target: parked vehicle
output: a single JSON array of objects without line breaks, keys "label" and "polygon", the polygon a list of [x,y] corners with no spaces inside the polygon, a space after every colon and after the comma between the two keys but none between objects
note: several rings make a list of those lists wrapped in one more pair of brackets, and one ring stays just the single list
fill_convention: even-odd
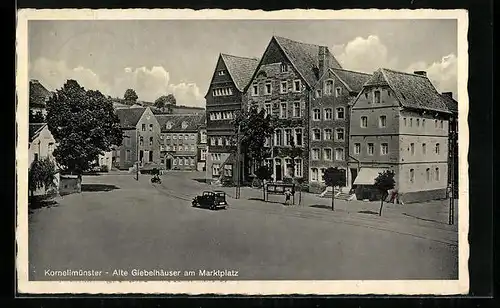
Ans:
[{"label": "parked vehicle", "polygon": [[192,201],[192,206],[195,207],[207,208],[213,210],[221,207],[227,209],[228,205],[226,201],[226,193],[222,191],[204,191],[201,196],[196,196]]}]

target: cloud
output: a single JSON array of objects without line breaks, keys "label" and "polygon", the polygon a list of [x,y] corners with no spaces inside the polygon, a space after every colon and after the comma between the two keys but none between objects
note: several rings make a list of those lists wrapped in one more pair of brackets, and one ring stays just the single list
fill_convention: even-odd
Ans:
[{"label": "cloud", "polygon": [[431,64],[428,64],[422,61],[417,62],[410,65],[405,71],[412,73],[415,71],[420,70],[426,71],[428,77],[435,86],[439,92],[453,92],[453,96],[456,97],[458,88],[457,81],[457,58],[455,54],[452,54],[442,57],[441,61],[435,62]]},{"label": "cloud", "polygon": [[116,97],[122,97],[126,90],[130,88],[135,90],[140,100],[149,101],[155,101],[159,96],[173,93],[176,98],[179,105],[198,106],[205,106],[205,100],[198,87],[195,83],[184,83],[174,84],[170,82],[170,74],[164,67],[160,66],[131,68],[133,67],[126,67],[115,75],[111,84],[104,82],[96,73],[89,69],[81,66],[74,68],[69,68],[64,61],[55,61],[45,58],[41,58],[36,60],[30,68],[30,77],[38,80],[50,90],[60,89],[67,79],[76,79],[84,88],[99,90],[104,94]]},{"label": "cloud", "polygon": [[388,50],[386,46],[381,41],[378,36],[371,35],[366,38],[358,37],[346,44],[333,46],[332,51],[335,56],[342,66],[347,69],[371,73],[382,67],[386,67],[388,68],[395,67],[397,63],[397,59],[394,57],[389,57]]}]

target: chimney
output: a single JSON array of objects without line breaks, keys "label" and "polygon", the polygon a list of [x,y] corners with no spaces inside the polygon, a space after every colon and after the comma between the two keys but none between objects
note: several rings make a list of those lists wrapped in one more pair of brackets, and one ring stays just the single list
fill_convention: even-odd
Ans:
[{"label": "chimney", "polygon": [[426,71],[414,71],[414,74],[417,75],[418,75],[426,77],[427,76]]},{"label": "chimney", "polygon": [[329,51],[328,47],[324,46],[319,46],[318,55],[318,64],[319,76],[322,76],[326,71],[329,67],[328,58]]},{"label": "chimney", "polygon": [[40,80],[35,79],[31,79],[31,82],[37,84],[41,83],[38,81]]},{"label": "chimney", "polygon": [[453,97],[452,93],[453,94],[452,92],[443,92],[442,95],[447,96],[451,98]]}]

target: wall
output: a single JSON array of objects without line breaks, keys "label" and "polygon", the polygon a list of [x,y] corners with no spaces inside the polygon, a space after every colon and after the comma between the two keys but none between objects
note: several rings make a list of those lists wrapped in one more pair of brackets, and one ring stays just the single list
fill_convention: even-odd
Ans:
[{"label": "wall", "polygon": [[[211,182],[217,179],[221,176],[214,176],[213,173],[213,165],[215,164],[219,164],[220,168],[220,173],[218,174],[222,174],[223,169],[223,165],[229,157],[231,153],[209,153],[211,152],[207,153],[206,162],[206,178],[207,182]],[[217,155],[212,155],[215,154]],[[234,171],[233,174],[234,176]]]},{"label": "wall", "polygon": [[[127,130],[123,130],[124,136],[122,144],[119,148],[118,155],[119,153],[119,168],[123,170],[123,169],[127,169],[133,166],[137,160],[137,131],[134,129],[129,129]],[[126,155],[126,154],[127,150],[131,152],[128,161]]]},{"label": "wall", "polygon": [[55,140],[46,125],[35,139],[29,144],[28,153],[28,165],[29,167],[35,158],[35,154],[37,154],[39,159],[42,159],[48,157],[54,159],[52,155],[53,151],[56,146]]},{"label": "wall", "polygon": [[[161,138],[162,144],[160,148],[162,153],[161,164],[168,170],[167,159],[171,159],[172,164],[170,169],[175,170],[196,170],[197,166],[198,138],[198,131],[194,130],[174,130],[166,132],[161,132]],[[190,164],[186,165],[186,159],[187,159]]]},{"label": "wall", "polygon": [[62,195],[66,195],[74,193],[81,193],[81,180],[82,179],[77,176],[67,175],[61,175],[60,178],[59,194]]},{"label": "wall", "polygon": [[[160,126],[156,118],[150,109],[151,108],[146,108],[146,109],[136,125],[136,129],[139,135],[138,139],[139,141],[139,160],[140,158],[140,151],[142,150],[144,154],[142,161],[143,164],[149,161],[149,155],[147,151],[153,151],[152,163],[160,164]],[[150,137],[154,138],[152,144],[150,144]],[[143,143],[141,146],[140,139],[143,136]],[[153,126],[151,131],[149,125],[152,124]],[[143,130],[143,123],[145,126],[145,130]]]}]

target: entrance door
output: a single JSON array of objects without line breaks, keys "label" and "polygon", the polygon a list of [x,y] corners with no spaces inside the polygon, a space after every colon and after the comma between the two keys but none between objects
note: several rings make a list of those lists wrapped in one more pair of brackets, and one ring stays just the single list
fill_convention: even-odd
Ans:
[{"label": "entrance door", "polygon": [[275,180],[277,181],[281,181],[282,179],[282,171],[281,160],[279,159],[275,159]]},{"label": "entrance door", "polygon": [[359,171],[355,168],[352,168],[350,169],[351,173],[351,188],[354,184],[354,182],[357,176],[358,172]]},{"label": "entrance door", "polygon": [[171,170],[172,168],[172,160],[171,158],[167,158],[166,163],[166,168],[167,170]]},{"label": "entrance door", "polygon": [[149,151],[149,162],[152,162],[153,160],[153,151]]}]

